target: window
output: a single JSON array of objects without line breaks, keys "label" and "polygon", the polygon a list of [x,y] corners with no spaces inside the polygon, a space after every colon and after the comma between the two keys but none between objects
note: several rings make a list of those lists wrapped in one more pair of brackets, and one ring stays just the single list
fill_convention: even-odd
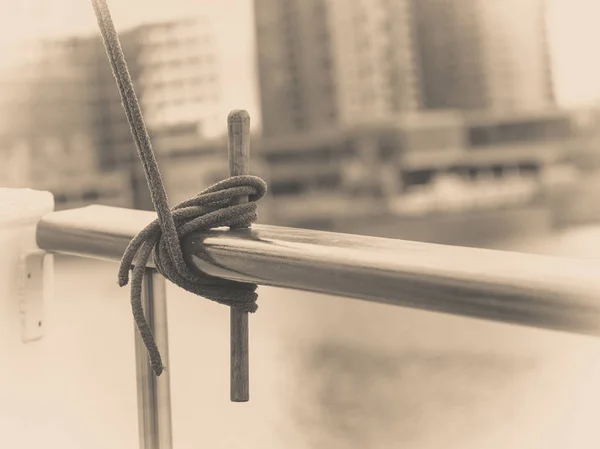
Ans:
[{"label": "window", "polygon": [[406,172],[402,174],[406,186],[421,185],[429,184],[433,178],[434,172],[433,170],[416,170],[418,171]]},{"label": "window", "polygon": [[333,189],[338,188],[341,184],[341,175],[338,171],[337,173],[330,173],[325,175],[317,176],[315,183],[318,188],[323,189]]},{"label": "window", "polygon": [[54,196],[55,202],[58,204],[63,204],[67,203],[68,200],[66,195],[61,193],[56,193]]},{"label": "window", "polygon": [[82,199],[86,201],[96,201],[99,199],[99,195],[98,191],[92,190],[85,190],[82,195]]},{"label": "window", "polygon": [[480,146],[491,145],[492,141],[490,129],[489,127],[474,127],[468,130],[468,140],[470,146]]},{"label": "window", "polygon": [[297,130],[302,130],[305,128],[306,124],[303,116],[299,114],[297,114],[294,118],[294,124]]},{"label": "window", "polygon": [[307,190],[307,186],[298,181],[281,181],[277,182],[273,182],[270,189],[273,195],[297,195]]},{"label": "window", "polygon": [[324,147],[318,147],[320,148],[297,149],[288,149],[289,151],[278,153],[265,154],[266,160],[271,163],[286,163],[314,161],[314,162],[321,161],[323,162],[328,161],[335,157],[339,157],[340,153],[342,153],[343,149]]}]

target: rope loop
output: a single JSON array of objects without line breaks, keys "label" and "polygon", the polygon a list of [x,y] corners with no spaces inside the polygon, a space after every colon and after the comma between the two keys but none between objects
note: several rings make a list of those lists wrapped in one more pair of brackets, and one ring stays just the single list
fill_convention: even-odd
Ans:
[{"label": "rope loop", "polygon": [[[266,194],[267,185],[260,177],[245,175],[230,177],[217,183],[202,191],[192,198],[179,203],[171,209],[171,214],[177,230],[176,239],[163,232],[160,219],[154,220],[135,236],[129,244],[122,258],[118,274],[119,286],[126,286],[129,282],[129,271],[133,265],[131,281],[131,301],[135,321],[141,336],[149,352],[151,364],[156,375],[160,375],[164,367],[150,327],[144,316],[141,301],[142,283],[146,265],[153,252],[156,269],[167,279],[187,291],[222,304],[252,313],[257,310],[256,284],[237,282],[202,274],[189,268],[186,264],[181,265],[170,254],[182,254],[180,240],[195,232],[224,226],[235,227],[247,227],[257,219],[257,207],[256,202]],[[248,197],[248,203],[240,204],[230,204],[240,196]]]},{"label": "rope loop", "polygon": [[[255,285],[227,280],[197,273],[186,265],[180,266],[171,256],[170,245],[175,244],[179,246],[177,252],[181,251],[180,240],[194,232],[227,226],[232,227],[247,227],[257,219],[257,201],[265,195],[267,186],[261,178],[247,175],[231,177],[217,183],[201,192],[192,198],[184,201],[172,208],[172,215],[177,231],[178,242],[172,242],[162,231],[159,219],[154,220],[135,236],[129,244],[123,256],[118,274],[119,286],[126,286],[129,282],[129,268],[134,265],[146,266],[153,250],[154,263],[158,271],[170,281],[188,291],[228,306],[252,313],[257,310],[255,289]],[[247,195],[249,203],[231,205],[232,200]],[[231,289],[233,285],[238,287],[233,294]]]}]

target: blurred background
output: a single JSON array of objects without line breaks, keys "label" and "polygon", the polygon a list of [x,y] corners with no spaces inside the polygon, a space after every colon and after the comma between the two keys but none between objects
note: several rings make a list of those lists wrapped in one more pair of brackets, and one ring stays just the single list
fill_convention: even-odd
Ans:
[{"label": "blurred background", "polygon": [[[546,231],[550,228],[600,219],[595,176],[599,160],[600,63],[592,57],[600,8],[594,0],[337,0],[259,0],[177,1],[115,2],[113,13],[172,204],[186,198],[227,175],[225,135],[227,112],[238,107],[250,110],[253,125],[252,172],[267,180],[271,192],[261,205],[261,222],[456,244],[485,245],[490,241]],[[51,2],[29,0],[7,5],[3,14],[0,149],[2,156],[0,185],[52,190],[60,210],[95,203],[152,210],[146,183],[95,21],[87,1],[65,0]]]},{"label": "blurred background", "polygon": [[[262,223],[448,244],[591,257],[600,236],[594,225],[600,221],[600,61],[598,54],[600,5],[596,0],[129,0],[110,4],[172,206],[227,176],[226,117],[230,109],[246,108],[252,116],[251,172],[268,181],[269,193],[258,206]],[[268,289],[260,298],[266,312],[257,313],[255,340],[273,347],[251,350],[253,369],[272,376],[257,387],[264,400],[251,403],[257,419],[224,442],[217,422],[199,435],[191,416],[194,402],[188,388],[174,382],[175,436],[184,446],[240,447],[389,448],[554,448],[599,446],[600,436],[592,423],[574,417],[600,402],[600,395],[582,387],[574,393],[572,382],[584,360],[547,358],[598,350],[587,341],[559,339],[552,333],[404,310]],[[0,28],[0,187],[29,187],[53,192],[58,210],[97,204],[152,210],[148,189],[91,8],[84,0],[22,0],[1,6]],[[218,306],[189,301],[187,293],[173,290],[169,304],[175,340],[197,326],[191,316],[206,316],[212,329],[227,329],[226,315]],[[57,261],[58,277],[87,276],[112,287],[116,267],[61,259]],[[129,326],[126,293],[99,288],[91,295],[106,307],[106,294]],[[225,419],[205,409],[203,419]],[[211,392],[195,389],[196,400]],[[267,417],[269,428],[262,428],[259,416]],[[135,395],[135,389],[112,396]],[[60,313],[75,313],[71,305]],[[286,329],[277,323],[285,315]],[[174,360],[184,352],[173,349]]]}]

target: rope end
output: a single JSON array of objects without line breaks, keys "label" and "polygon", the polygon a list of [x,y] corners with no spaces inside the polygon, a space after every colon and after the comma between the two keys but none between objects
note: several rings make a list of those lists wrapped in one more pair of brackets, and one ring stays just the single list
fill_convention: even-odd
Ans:
[{"label": "rope end", "polygon": [[160,375],[164,372],[162,371],[167,371],[167,368],[160,363],[158,364],[152,364],[152,369],[156,377],[160,377]]}]

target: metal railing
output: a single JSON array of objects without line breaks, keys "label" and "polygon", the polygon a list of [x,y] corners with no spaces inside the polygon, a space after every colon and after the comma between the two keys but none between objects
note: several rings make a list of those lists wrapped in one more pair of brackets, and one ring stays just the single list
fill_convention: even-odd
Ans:
[{"label": "metal railing", "polygon": [[[263,285],[309,291],[388,304],[589,335],[600,335],[600,264],[593,260],[570,259],[500,251],[449,246],[256,224],[251,229],[233,230],[213,230],[196,233],[182,242],[185,259],[196,269],[213,276]],[[84,208],[48,213],[37,225],[37,244],[41,249],[51,252],[98,259],[119,261],[129,242],[143,227],[156,218],[156,213],[101,206],[89,206]],[[172,448],[169,374],[156,378],[152,372],[142,343],[136,332],[140,440],[142,449]],[[168,348],[164,280],[149,264],[144,289],[144,308],[162,354],[168,357]]]}]

